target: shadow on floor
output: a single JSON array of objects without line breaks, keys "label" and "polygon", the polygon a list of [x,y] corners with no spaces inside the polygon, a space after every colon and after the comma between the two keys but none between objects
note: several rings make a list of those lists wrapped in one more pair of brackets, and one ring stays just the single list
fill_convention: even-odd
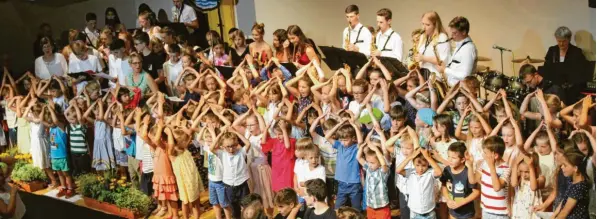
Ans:
[{"label": "shadow on floor", "polygon": [[89,219],[119,219],[119,217],[73,204],[55,199],[50,197],[19,191],[19,194],[26,207],[27,212],[26,215],[26,219],[51,219],[55,218],[66,219],[82,219],[80,218]]}]

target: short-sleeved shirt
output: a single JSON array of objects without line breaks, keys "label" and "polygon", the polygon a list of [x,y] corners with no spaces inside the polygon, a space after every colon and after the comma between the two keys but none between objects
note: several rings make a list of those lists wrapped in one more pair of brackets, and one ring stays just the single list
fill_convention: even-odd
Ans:
[{"label": "short-sleeved shirt", "polygon": [[223,172],[221,156],[223,152],[221,151],[223,150],[216,150],[214,154],[211,152],[208,146],[204,146],[204,151],[205,151],[207,155],[208,171],[208,177],[209,181],[215,182],[219,182],[223,180]]},{"label": "short-sleeved shirt", "polygon": [[262,152],[266,153],[272,151],[272,179],[277,179],[272,181],[272,190],[275,192],[287,187],[293,187],[294,172],[293,174],[295,158],[295,145],[296,141],[294,138],[290,138],[290,147],[288,148],[285,147],[284,142],[279,139],[275,138],[268,138],[265,144],[262,144]]},{"label": "short-sleeved shirt", "polygon": [[[454,127],[455,130],[461,118],[461,116],[459,112],[457,111],[448,111],[444,113],[450,116],[451,116]],[[463,122],[462,129],[462,133],[468,133],[469,126],[469,122],[471,117],[471,115],[467,115],[469,116],[466,116]]]},{"label": "short-sleeved shirt", "polygon": [[85,135],[87,131],[85,125],[77,124],[70,124],[69,130],[70,134],[69,136],[70,144],[70,149],[71,153],[78,154],[84,154],[88,153],[88,149],[87,147]]},{"label": "short-sleeved shirt", "polygon": [[488,164],[485,162],[483,162],[479,171],[481,171],[481,190],[481,205],[484,211],[492,214],[503,215],[508,215],[508,205],[507,201],[508,197],[508,187],[510,176],[510,169],[507,163],[503,163],[496,166],[496,173],[499,179],[505,180],[505,185],[503,188],[496,192],[493,188],[491,176]]},{"label": "short-sleeved shirt", "polygon": [[65,158],[67,157],[67,134],[62,129],[57,126],[55,126],[50,128],[50,155],[52,159]]},{"label": "short-sleeved shirt", "polygon": [[382,167],[380,167],[375,170],[371,170],[368,164],[364,164],[363,168],[366,172],[366,177],[365,182],[366,180],[365,186],[366,185],[367,206],[375,209],[384,207],[389,204],[389,198],[387,185],[387,181],[389,174],[389,169],[385,173]]},{"label": "short-sleeved shirt", "polygon": [[323,165],[324,166],[326,171],[326,175],[329,177],[334,177],[335,173],[336,165],[337,152],[335,148],[333,148],[333,145],[329,142],[325,138],[318,134],[314,134],[316,135],[311,136],[313,140],[313,143],[319,147],[320,151],[321,154],[324,160]]},{"label": "short-sleeved shirt", "polygon": [[357,160],[356,155],[358,148],[356,143],[349,146],[344,146],[341,142],[336,140],[333,145],[333,148],[337,150],[336,169],[335,180],[346,183],[360,183],[360,177],[359,164]]},{"label": "short-sleeved shirt", "polygon": [[[469,183],[468,174],[468,169],[466,166],[459,174],[454,174],[451,167],[447,166],[444,169],[440,180],[444,186],[448,189],[451,200],[458,201],[464,199],[471,194],[476,185]],[[456,218],[471,218],[475,215],[474,202],[470,202],[456,209],[449,209],[449,214]]]},{"label": "short-sleeved shirt", "polygon": [[[158,71],[162,70],[164,62],[166,61],[164,56],[159,55],[153,52],[146,56],[143,56],[142,69],[146,72],[150,74],[153,79],[157,79],[158,77]],[[166,93],[166,87],[164,83],[163,82],[158,84],[157,83],[159,91]]]},{"label": "short-sleeved shirt", "polygon": [[562,202],[562,208],[566,203],[569,197],[577,201],[575,206],[570,212],[570,214],[565,218],[570,219],[585,219],[589,218],[589,212],[588,210],[590,193],[591,191],[591,184],[586,179],[578,183],[571,183],[566,192],[564,200]]},{"label": "short-sleeved shirt", "polygon": [[430,212],[434,210],[435,206],[434,192],[435,182],[436,179],[433,173],[433,169],[431,167],[425,172],[421,175],[417,174],[415,169],[405,170],[406,183],[401,185],[404,187],[399,188],[404,194],[408,195],[408,206],[412,212],[420,214],[425,214]]},{"label": "short-sleeved shirt", "polygon": [[335,219],[336,217],[336,213],[333,208],[328,208],[323,214],[319,215],[315,214],[314,209],[315,208],[307,208],[305,211],[304,216],[301,218],[306,219]]}]

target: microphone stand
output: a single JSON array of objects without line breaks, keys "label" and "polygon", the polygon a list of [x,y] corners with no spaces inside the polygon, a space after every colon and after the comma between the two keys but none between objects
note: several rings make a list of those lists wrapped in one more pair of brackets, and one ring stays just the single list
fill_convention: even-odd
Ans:
[{"label": "microphone stand", "polygon": [[503,60],[503,56],[504,50],[505,50],[507,49],[499,48],[495,48],[494,46],[494,49],[496,49],[500,51],[501,69],[501,73],[504,74],[504,68],[503,64],[504,64]]}]

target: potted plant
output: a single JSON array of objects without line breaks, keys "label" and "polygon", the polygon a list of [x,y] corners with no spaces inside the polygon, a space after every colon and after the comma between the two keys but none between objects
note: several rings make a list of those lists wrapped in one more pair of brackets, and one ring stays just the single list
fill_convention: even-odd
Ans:
[{"label": "potted plant", "polygon": [[13,181],[17,184],[25,191],[29,192],[33,192],[46,188],[46,183],[47,177],[43,170],[39,168],[35,167],[31,164],[23,161],[20,161],[15,164],[15,166],[10,176]]},{"label": "potted plant", "polygon": [[106,172],[103,177],[93,174],[85,174],[78,177],[76,181],[77,187],[77,192],[82,195],[85,203],[89,207],[113,214],[119,216],[127,218],[137,218],[147,214],[151,203],[151,199],[140,191],[131,187],[131,184],[124,181],[127,179],[117,179],[114,174],[110,172]]}]

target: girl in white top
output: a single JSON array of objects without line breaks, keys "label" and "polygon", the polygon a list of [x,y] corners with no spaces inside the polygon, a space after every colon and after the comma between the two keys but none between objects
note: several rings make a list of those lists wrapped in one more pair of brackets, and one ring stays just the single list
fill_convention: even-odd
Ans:
[{"label": "girl in white top", "polygon": [[514,197],[512,207],[512,219],[536,219],[540,218],[535,214],[533,207],[543,203],[540,190],[545,186],[546,181],[546,177],[542,175],[538,161],[539,158],[537,153],[534,153],[529,156],[523,155],[517,157],[512,168],[511,180],[512,188],[514,188]]},{"label": "girl in white top", "polygon": [[416,62],[420,62],[420,66],[427,69],[431,72],[435,73],[438,78],[442,78],[435,66],[441,64],[438,61],[446,63],[450,54],[450,45],[448,42],[448,37],[444,28],[440,17],[434,10],[423,14],[421,21],[424,32],[420,37],[417,47],[418,53],[413,55]]},{"label": "girl in white top", "polygon": [[[464,115],[461,115],[461,118],[457,126],[455,133],[456,138],[460,140],[466,141],[467,145],[467,149],[472,156],[474,161],[475,169],[483,160],[483,153],[482,142],[492,130],[490,126],[486,121],[481,114],[477,112],[469,106],[465,111]],[[462,127],[465,119],[471,111],[473,115],[470,117],[469,126],[469,130],[467,134],[462,133]]]},{"label": "girl in white top", "polygon": [[273,212],[273,198],[274,196],[271,185],[271,168],[267,161],[267,156],[262,151],[261,142],[262,134],[262,130],[266,130],[265,122],[263,118],[253,106],[249,106],[249,110],[233,122],[232,127],[240,133],[245,133],[244,136],[249,140],[251,147],[247,154],[247,162],[249,167],[250,181],[249,186],[252,192],[259,194],[262,198],[264,208],[269,212]]},{"label": "girl in white top", "polygon": [[430,144],[432,147],[435,153],[433,153],[434,158],[444,166],[446,166],[449,164],[448,157],[448,147],[457,140],[454,136],[454,128],[451,117],[445,114],[439,114],[433,118],[433,124],[432,128],[433,136],[430,140]]},{"label": "girl in white top", "polygon": [[43,52],[43,56],[38,57],[35,61],[35,75],[42,80],[46,79],[50,79],[52,75],[61,76],[65,75],[68,70],[68,66],[65,58],[62,54],[58,53],[53,53],[53,43],[49,38],[45,37],[40,40],[40,42]]}]

